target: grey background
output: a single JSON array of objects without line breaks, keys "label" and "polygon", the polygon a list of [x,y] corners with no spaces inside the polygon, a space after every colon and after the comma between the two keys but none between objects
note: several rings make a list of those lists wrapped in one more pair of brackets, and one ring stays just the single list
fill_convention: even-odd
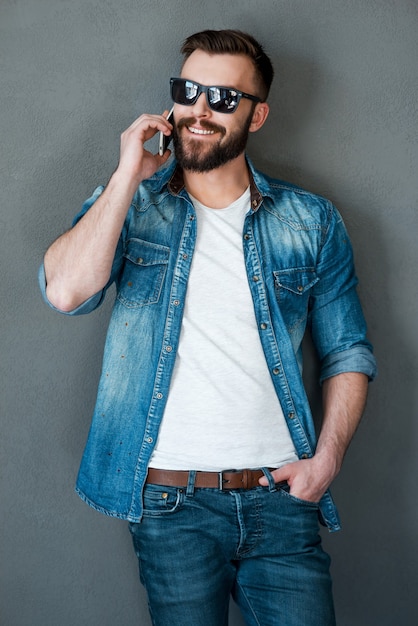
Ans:
[{"label": "grey background", "polygon": [[[251,139],[250,152],[258,168],[329,197],[341,210],[352,237],[361,284],[360,292],[381,372],[371,388],[367,412],[333,489],[344,524],[343,532],[323,537],[332,558],[339,626],[411,626],[418,623],[417,590],[417,366],[417,146],[418,10],[415,0],[178,0],[0,0],[0,87],[1,361],[1,436],[0,623],[9,626],[149,625],[145,596],[137,580],[137,566],[125,523],[109,519],[89,509],[72,491],[92,412],[111,300],[99,311],[85,318],[69,319],[54,313],[42,303],[36,281],[37,268],[49,243],[69,225],[73,215],[98,183],[106,183],[117,163],[120,134],[140,112],[161,112],[168,103],[168,77],[179,72],[179,45],[185,36],[203,28],[237,27],[251,32],[263,42],[274,62],[277,75],[270,99],[271,115],[265,128]],[[317,389],[310,379],[316,368],[309,357],[308,380],[317,407]],[[231,625],[243,624],[235,607],[231,607]]]}]

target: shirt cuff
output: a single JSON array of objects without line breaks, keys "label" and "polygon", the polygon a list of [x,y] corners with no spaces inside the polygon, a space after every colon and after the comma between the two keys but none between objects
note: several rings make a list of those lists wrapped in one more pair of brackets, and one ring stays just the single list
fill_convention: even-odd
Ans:
[{"label": "shirt cuff", "polygon": [[44,265],[43,263],[39,269],[38,276],[39,284],[44,301],[54,310],[62,314],[72,316],[86,314],[91,312],[97,308],[101,303],[104,297],[104,290],[97,293],[71,311],[64,311],[54,306],[49,300],[46,293],[46,279]]},{"label": "shirt cuff", "polygon": [[353,372],[363,373],[368,376],[370,381],[374,380],[377,374],[376,360],[371,350],[365,346],[354,346],[354,347],[344,351],[331,354],[326,357],[322,363],[320,381],[322,383],[326,379],[342,373]]}]

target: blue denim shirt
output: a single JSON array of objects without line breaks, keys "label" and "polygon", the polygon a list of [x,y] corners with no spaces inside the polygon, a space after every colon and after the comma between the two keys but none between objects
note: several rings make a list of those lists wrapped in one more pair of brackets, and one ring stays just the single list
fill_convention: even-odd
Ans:
[{"label": "blue denim shirt", "polygon": [[[112,516],[138,523],[142,515],[142,494],[149,461],[156,443],[168,393],[178,346],[188,280],[196,237],[196,215],[183,183],[181,170],[173,163],[141,184],[132,201],[115,254],[110,280],[105,288],[69,314],[89,313],[100,305],[109,286],[116,283],[116,297],[107,335],[96,406],[76,485],[77,493],[95,509]],[[316,442],[313,421],[301,377],[302,365],[301,343],[306,327],[310,328],[320,363],[322,380],[347,371],[366,373],[371,380],[375,374],[375,362],[370,344],[366,338],[366,327],[358,297],[351,245],[341,217],[329,201],[289,184],[268,177],[256,171],[248,160],[251,176],[251,207],[245,219],[242,239],[247,273],[261,342],[271,377],[299,458],[309,458],[314,454]],[[320,502],[321,516],[330,530],[339,530],[338,514],[328,491]],[[100,186],[85,204],[75,221],[81,218],[104,190]],[[41,267],[40,282],[46,300],[44,271]]]}]

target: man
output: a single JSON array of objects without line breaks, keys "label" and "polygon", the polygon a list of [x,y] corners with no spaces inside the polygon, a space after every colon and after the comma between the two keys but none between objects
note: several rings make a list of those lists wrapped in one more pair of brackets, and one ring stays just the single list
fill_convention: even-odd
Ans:
[{"label": "man", "polygon": [[[100,186],[84,206],[72,229],[57,240],[46,253],[41,282],[50,305],[69,314],[87,313],[101,304],[108,286],[116,282],[117,295],[109,327],[95,413],[77,483],[78,494],[98,511],[128,520],[154,625],[227,625],[229,597],[232,593],[248,624],[322,626],[335,624],[328,557],[321,548],[318,520],[324,521],[330,530],[339,530],[339,521],[328,488],[338,471],[364,408],[368,382],[375,374],[375,365],[357,295],[351,248],[341,217],[328,201],[255,171],[245,152],[248,133],[260,130],[270,112],[266,100],[273,75],[272,63],[253,37],[236,31],[205,31],[188,37],[182,49],[185,58],[180,77],[170,80],[175,115],[172,126],[163,115],[141,115],[121,137],[120,163],[105,189]],[[308,324],[318,352],[323,388],[323,422],[317,444],[301,376],[301,341]],[[175,160],[168,168],[159,169],[170,157],[169,149],[162,157],[146,150],[143,144],[158,132],[173,133]]]}]

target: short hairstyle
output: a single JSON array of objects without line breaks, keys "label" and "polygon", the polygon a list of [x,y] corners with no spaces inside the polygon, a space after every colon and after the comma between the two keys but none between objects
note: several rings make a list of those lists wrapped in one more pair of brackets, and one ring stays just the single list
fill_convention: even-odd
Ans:
[{"label": "short hairstyle", "polygon": [[254,66],[259,89],[259,97],[264,101],[266,100],[270,89],[274,74],[274,70],[270,59],[265,52],[261,44],[253,37],[247,33],[237,30],[228,30],[205,30],[194,34],[186,38],[181,48],[181,52],[184,56],[184,62],[195,50],[201,50],[210,54],[229,54],[244,55],[250,58]]}]

